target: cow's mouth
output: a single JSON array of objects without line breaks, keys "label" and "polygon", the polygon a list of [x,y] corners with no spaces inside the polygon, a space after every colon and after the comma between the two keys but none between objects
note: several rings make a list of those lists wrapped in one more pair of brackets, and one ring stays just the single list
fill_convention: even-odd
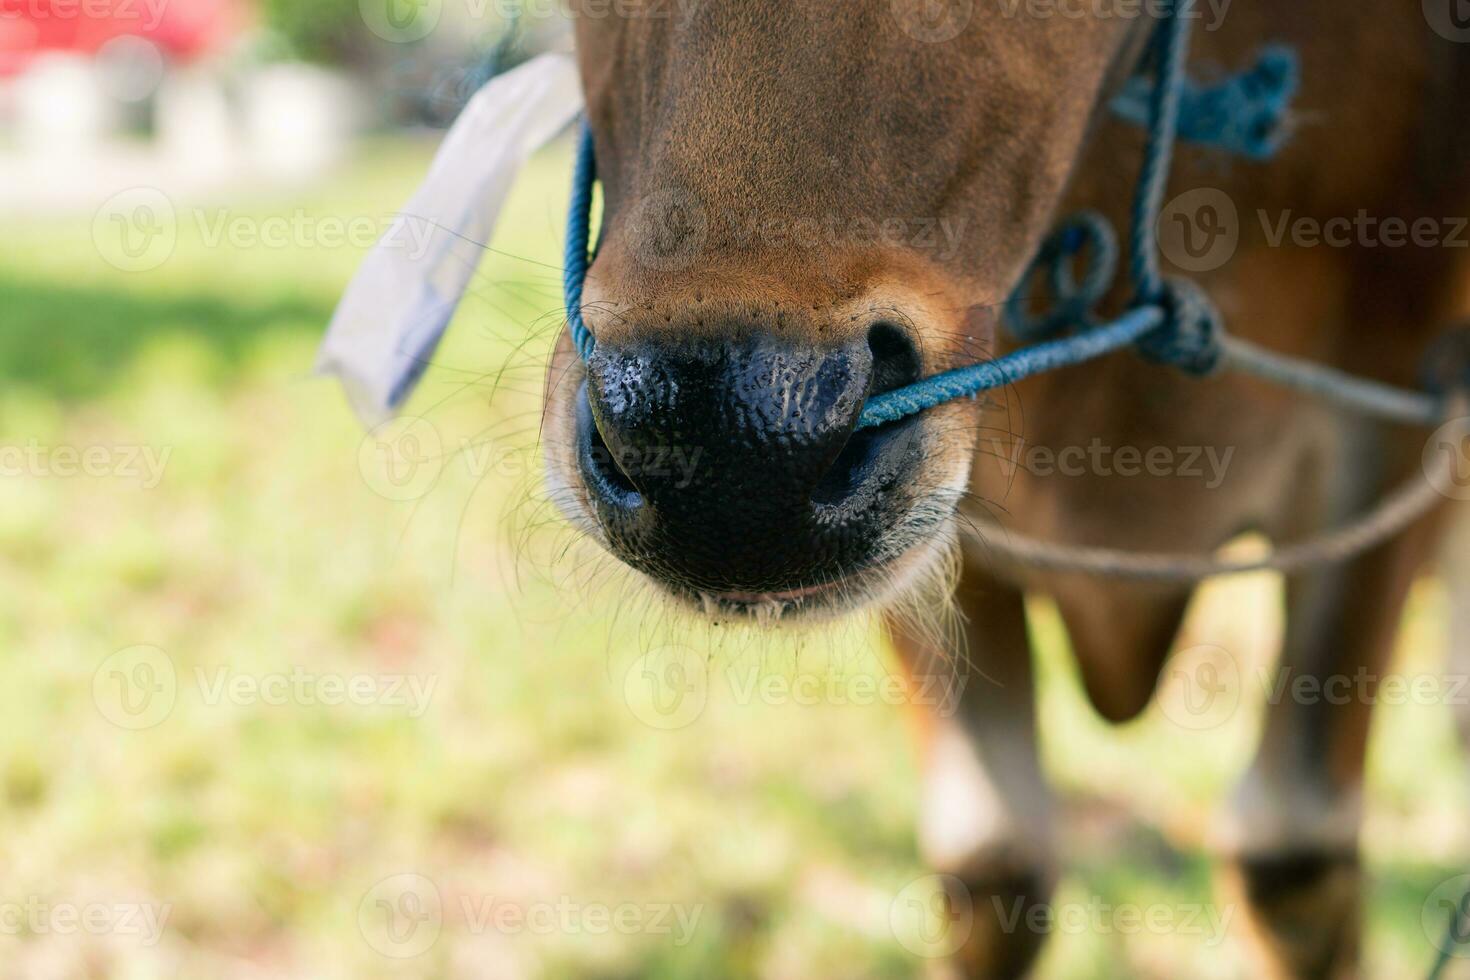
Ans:
[{"label": "cow's mouth", "polygon": [[836,619],[871,606],[879,606],[903,592],[921,585],[929,573],[942,566],[940,559],[952,542],[951,534],[942,529],[926,536],[912,535],[909,545],[887,560],[870,564],[812,585],[762,591],[704,590],[658,576],[649,576],[661,590],[691,612],[713,621],[747,621],[760,624],[819,622]]},{"label": "cow's mouth", "polygon": [[734,618],[769,619],[807,618],[838,614],[855,604],[843,599],[857,587],[858,576],[845,576],[826,583],[786,590],[762,592],[726,592],[693,590],[686,587],[674,587],[669,590],[688,605],[697,606],[697,611],[713,620]]},{"label": "cow's mouth", "polygon": [[763,593],[735,592],[723,593],[715,593],[713,597],[718,601],[745,604],[772,603],[799,603],[809,598],[819,596],[840,587],[842,580],[834,582],[788,590]]}]

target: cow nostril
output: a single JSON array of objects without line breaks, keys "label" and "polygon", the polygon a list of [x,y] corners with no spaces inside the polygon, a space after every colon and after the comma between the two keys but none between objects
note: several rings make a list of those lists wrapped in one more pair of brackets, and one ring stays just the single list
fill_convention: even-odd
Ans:
[{"label": "cow nostril", "polygon": [[615,455],[607,445],[593,417],[585,385],[578,397],[578,438],[584,476],[603,498],[627,508],[635,508],[642,503],[642,497]]},{"label": "cow nostril", "polygon": [[[878,468],[878,462],[885,450],[900,440],[900,433],[907,430],[912,418],[898,423],[854,432],[830,468],[813,491],[812,499],[815,504],[828,506],[841,503],[852,497]],[[872,357],[872,372],[868,388],[868,398],[918,382],[921,376],[921,360],[917,349],[907,333],[893,323],[879,322],[870,329],[867,340]]]},{"label": "cow nostril", "polygon": [[832,465],[813,490],[812,499],[813,504],[828,506],[839,504],[848,499],[857,491],[877,454],[885,429],[871,428],[855,432]]},{"label": "cow nostril", "polygon": [[875,324],[869,331],[867,340],[873,363],[872,376],[868,394],[870,397],[907,386],[919,380],[921,376],[921,357],[909,334],[897,325],[885,321]]}]

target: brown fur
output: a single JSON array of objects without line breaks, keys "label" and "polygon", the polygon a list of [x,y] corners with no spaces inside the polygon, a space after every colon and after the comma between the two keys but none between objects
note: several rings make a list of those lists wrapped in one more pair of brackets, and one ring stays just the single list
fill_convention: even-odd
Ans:
[{"label": "brown fur", "polygon": [[[865,329],[869,310],[899,311],[921,339],[927,374],[1007,348],[993,312],[1057,216],[1077,206],[1099,207],[1123,227],[1142,144],[1140,132],[1097,111],[1134,59],[1148,26],[1143,20],[1005,17],[995,0],[977,0],[969,26],[954,40],[924,44],[899,27],[906,0],[706,0],[673,17],[582,17],[577,39],[607,203],[599,254],[587,284],[588,321],[599,336],[709,329],[734,316],[798,334]],[[1428,29],[1416,3],[1236,0],[1217,33],[1196,32],[1194,65],[1240,66],[1271,38],[1297,45],[1305,68],[1296,136],[1276,160],[1262,166],[1191,148],[1180,152],[1169,193],[1209,186],[1228,194],[1240,211],[1241,245],[1223,268],[1193,277],[1217,300],[1233,332],[1271,347],[1400,384],[1412,384],[1419,355],[1436,330],[1464,308],[1465,251],[1446,248],[1270,248],[1256,215],[1452,217],[1470,208],[1463,108],[1470,84],[1466,54]],[[1418,464],[1422,434],[1364,423],[1232,374],[1200,381],[1125,355],[1021,383],[995,409],[954,402],[927,413],[932,449],[924,484],[936,495],[966,493],[958,522],[993,520],[1046,540],[1147,550],[1209,551],[1247,528],[1297,540],[1355,513]],[[1016,679],[1002,690],[977,688],[966,718],[930,720],[925,745],[948,727],[976,748],[975,771],[930,771],[928,781],[969,780],[997,791],[1008,818],[974,829],[973,851],[941,859],[980,895],[1017,881],[1038,901],[1054,876],[1045,792],[1035,760],[1021,588],[1052,594],[1065,618],[1089,693],[1104,716],[1126,720],[1148,703],[1190,593],[1182,589],[1116,584],[1072,575],[1006,574],[985,562],[983,544],[968,546],[958,600],[968,619],[965,651],[936,649],[898,629],[900,649],[913,664],[963,653],[983,671]],[[1261,938],[1262,972],[1288,977],[1350,974],[1360,878],[1349,861],[1294,875],[1321,854],[1353,854],[1368,710],[1360,705],[1328,709],[1283,703],[1271,708],[1262,752],[1235,801],[1230,847]],[[1292,580],[1283,663],[1315,675],[1383,670],[1408,584],[1433,544],[1429,525],[1344,567]],[[1031,446],[1214,447],[1234,450],[1227,480],[1215,490],[1181,478],[1043,477],[997,464],[1020,436]],[[950,219],[964,229],[955,254],[841,241],[804,248],[749,229],[836,217],[850,224],[862,216]],[[1014,975],[1038,943],[980,928],[960,957],[972,976]],[[556,383],[548,407],[553,446],[565,446],[572,383]],[[681,216],[669,248],[650,261],[647,238],[673,201]],[[553,477],[577,494],[575,468],[552,451]],[[563,343],[552,376],[581,371]]]}]

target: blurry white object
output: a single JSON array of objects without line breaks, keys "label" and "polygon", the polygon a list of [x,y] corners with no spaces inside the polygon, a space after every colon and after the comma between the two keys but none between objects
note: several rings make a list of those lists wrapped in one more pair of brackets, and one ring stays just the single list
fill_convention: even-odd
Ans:
[{"label": "blurry white object", "polygon": [[97,52],[95,69],[103,90],[110,98],[129,103],[141,102],[156,92],[164,76],[165,66],[163,55],[157,45],[148,39],[134,35],[120,35],[105,42]]},{"label": "blurry white object", "polygon": [[299,63],[271,64],[252,73],[243,84],[244,120],[252,162],[268,176],[299,181],[317,176],[337,162],[344,154],[359,116],[352,86],[348,78],[327,69]]},{"label": "blurry white object", "polygon": [[239,151],[236,127],[230,104],[219,76],[212,72],[200,69],[187,69],[168,73],[159,86],[155,106],[155,122],[160,150],[172,170],[205,179],[227,177],[238,169]]},{"label": "blurry white object", "polygon": [[360,418],[371,427],[388,418],[416,384],[464,293],[493,232],[507,194],[526,159],[573,120],[584,105],[576,61],[567,54],[545,54],[491,81],[471,99],[445,138],[425,181],[357,272],[336,311],[319,354],[318,370],[338,376]]},{"label": "blurry white object", "polygon": [[17,135],[25,148],[44,156],[61,156],[90,150],[102,141],[113,121],[112,108],[90,60],[80,55],[53,53],[38,57],[16,83]]}]

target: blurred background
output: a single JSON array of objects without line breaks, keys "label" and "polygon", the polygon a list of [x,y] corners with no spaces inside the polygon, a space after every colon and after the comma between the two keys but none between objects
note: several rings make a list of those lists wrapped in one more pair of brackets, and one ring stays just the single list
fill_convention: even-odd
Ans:
[{"label": "blurred background", "polygon": [[[335,384],[311,376],[315,347],[348,278],[422,177],[444,127],[490,74],[571,42],[556,3],[511,0],[0,0],[0,763],[0,977],[910,977],[934,970],[933,882],[915,852],[916,771],[902,700],[880,632],[865,622],[794,638],[683,625],[563,528],[544,498],[537,445],[542,371],[561,320],[559,258],[571,145],[564,136],[525,171],[447,340],[403,421],[365,436]],[[1111,729],[1087,707],[1054,612],[1035,602],[1045,754],[1065,804],[1061,916],[1039,971],[1044,977],[1246,977],[1234,900],[1211,874],[1211,821],[1253,747],[1279,628],[1279,582],[1266,575],[1210,587],[1198,602],[1158,702],[1139,721]],[[1444,695],[1382,706],[1375,720],[1366,832],[1370,975],[1424,975],[1443,944],[1442,899],[1470,868],[1465,767]],[[1445,599],[1429,579],[1416,590],[1395,670],[1411,677],[1440,676]],[[1221,680],[1206,712],[1189,699],[1188,676],[1206,662]],[[1130,926],[1118,909],[1163,909],[1172,927]],[[1456,946],[1448,975],[1470,976]]]}]

